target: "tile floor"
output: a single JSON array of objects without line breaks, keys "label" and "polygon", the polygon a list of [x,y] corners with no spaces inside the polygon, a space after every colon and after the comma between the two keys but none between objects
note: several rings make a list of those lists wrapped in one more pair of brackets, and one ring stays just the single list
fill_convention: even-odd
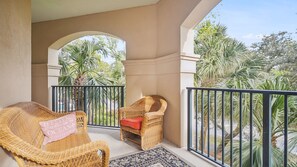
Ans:
[{"label": "tile floor", "polygon": [[[88,127],[89,135],[92,141],[101,140],[103,140],[107,142],[110,148],[110,159],[114,159],[114,158],[123,156],[135,153],[141,151],[140,147],[133,143],[128,141],[124,142],[120,140],[119,134],[119,130],[117,129],[110,129],[102,128]],[[179,148],[175,146],[169,142],[165,140],[161,144],[161,145],[180,157],[185,160],[198,167],[214,167],[215,165],[187,151],[186,148]]]}]

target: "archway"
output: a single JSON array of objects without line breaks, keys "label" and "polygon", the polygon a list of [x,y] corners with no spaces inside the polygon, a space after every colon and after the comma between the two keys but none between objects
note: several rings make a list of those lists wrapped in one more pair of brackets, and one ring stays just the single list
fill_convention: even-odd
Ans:
[{"label": "archway", "polygon": [[[54,110],[52,102],[54,93],[53,91],[52,93],[52,86],[56,86],[59,85],[59,81],[61,65],[60,67],[59,63],[59,55],[61,52],[61,48],[77,40],[84,38],[85,41],[87,41],[93,36],[104,36],[106,39],[111,38],[119,40],[117,41],[122,41],[121,46],[125,51],[126,49],[125,41],[120,38],[110,34],[101,32],[93,31],[82,31],[84,32],[79,32],[68,35],[59,39],[49,46],[48,51],[48,79],[47,77],[48,85],[48,106],[52,106]],[[104,58],[110,61],[114,61],[109,58]]]}]

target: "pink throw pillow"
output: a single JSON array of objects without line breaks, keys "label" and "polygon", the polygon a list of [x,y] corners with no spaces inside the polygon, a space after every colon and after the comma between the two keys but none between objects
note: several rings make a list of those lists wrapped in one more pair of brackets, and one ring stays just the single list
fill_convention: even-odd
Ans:
[{"label": "pink throw pillow", "polygon": [[76,113],[74,112],[72,113],[59,118],[52,120],[40,122],[39,123],[43,132],[43,133],[45,136],[44,140],[43,145],[45,145],[48,143],[62,139],[72,134],[77,132],[76,115]]}]

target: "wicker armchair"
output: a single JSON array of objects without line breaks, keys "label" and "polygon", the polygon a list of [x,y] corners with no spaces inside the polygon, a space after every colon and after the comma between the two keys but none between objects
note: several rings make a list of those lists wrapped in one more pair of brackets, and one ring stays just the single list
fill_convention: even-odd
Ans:
[{"label": "wicker armchair", "polygon": [[[77,128],[78,132],[58,141],[46,145],[42,145],[44,137],[43,133],[39,124],[40,121],[48,120],[60,117],[66,114],[54,113],[45,107],[33,102],[28,102],[26,103],[19,103],[0,111],[0,146],[12,154],[19,166],[46,166],[59,167],[61,166],[66,167],[82,166],[89,167],[102,166],[107,167],[109,163],[109,149],[106,143],[102,141],[91,142],[87,132],[86,116],[84,112],[76,112],[77,122]],[[99,155],[97,154],[99,149]]]},{"label": "wicker armchair", "polygon": [[[120,122],[124,119],[131,118],[142,117],[143,119],[141,123],[141,127],[140,130],[129,127],[121,125],[120,132],[121,141],[122,140],[128,139],[140,145],[143,150],[147,150],[147,149],[151,148],[159,143],[163,141],[163,119],[164,113],[167,107],[167,102],[163,97],[156,95],[152,95],[150,96],[146,96],[137,101],[130,106],[119,109],[119,118]],[[140,137],[140,142],[129,138],[129,134],[131,133]]]}]

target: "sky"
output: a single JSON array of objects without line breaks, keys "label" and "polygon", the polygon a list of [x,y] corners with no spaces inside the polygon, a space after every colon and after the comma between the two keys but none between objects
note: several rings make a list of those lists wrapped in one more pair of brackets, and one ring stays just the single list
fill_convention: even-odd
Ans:
[{"label": "sky", "polygon": [[[272,33],[276,33],[281,31],[285,31],[293,33],[293,38],[297,40],[297,35],[295,34],[297,31],[297,0],[222,0],[222,2],[215,7],[211,12],[216,16],[215,20],[221,24],[227,26],[228,29],[227,32],[229,36],[243,42],[249,46],[255,42],[259,42],[264,35],[268,35]],[[205,18],[211,18],[210,16]]]}]

